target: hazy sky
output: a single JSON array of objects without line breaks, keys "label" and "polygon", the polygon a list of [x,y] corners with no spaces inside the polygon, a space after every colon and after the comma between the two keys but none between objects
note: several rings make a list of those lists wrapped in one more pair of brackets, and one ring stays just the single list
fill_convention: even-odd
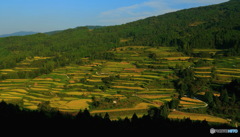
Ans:
[{"label": "hazy sky", "polygon": [[0,0],[0,34],[6,34],[21,31],[27,31],[46,32],[56,30],[60,30],[69,28],[73,28],[78,26],[91,25],[116,25],[125,23],[148,17],[162,14],[182,9],[220,3],[228,1],[229,0]]}]

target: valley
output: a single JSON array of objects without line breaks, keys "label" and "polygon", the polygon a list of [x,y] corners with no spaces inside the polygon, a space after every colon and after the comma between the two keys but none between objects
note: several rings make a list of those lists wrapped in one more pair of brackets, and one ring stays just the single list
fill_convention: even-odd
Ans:
[{"label": "valley", "polygon": [[[77,131],[84,129],[111,131],[111,129],[135,131],[140,132],[150,128],[149,133],[153,131],[171,133],[174,128],[174,133],[185,131],[195,131],[195,133],[209,133],[209,129],[239,129],[240,119],[240,11],[240,0],[230,0],[224,3],[180,10],[119,25],[107,26],[82,26],[59,31],[54,31],[23,36],[13,36],[0,38],[0,120],[2,125],[7,125],[31,129],[21,125],[26,123],[38,130],[50,129],[54,128],[63,131],[67,128]],[[37,129],[34,125],[42,126]]]},{"label": "valley", "polygon": [[[174,83],[179,78],[175,72],[178,67],[185,68],[193,68],[194,72],[194,77],[213,81],[217,84],[227,83],[233,79],[240,77],[239,68],[240,57],[211,58],[189,57],[184,55],[173,47],[163,47],[135,46],[124,46],[106,51],[114,57],[108,60],[103,60],[86,58],[82,58],[83,65],[70,65],[55,69],[48,74],[44,74],[32,79],[6,79],[1,81],[0,90],[0,99],[10,103],[17,104],[21,107],[33,110],[42,109],[49,110],[59,110],[60,112],[76,114],[80,109],[84,110],[85,108],[89,109],[92,114],[100,113],[102,114],[109,113],[110,117],[114,119],[129,117],[134,113],[140,116],[145,115],[150,107],[158,107],[165,103],[170,102],[173,98],[178,98],[179,94],[176,90]],[[4,69],[0,70],[2,75],[6,75],[15,73],[19,71],[33,71],[39,68],[29,68],[27,65],[34,60],[46,60],[50,57],[35,57],[31,59],[27,58],[19,63],[17,67],[10,69]],[[180,99],[178,110],[200,108],[206,108],[208,104],[201,100],[185,96]],[[208,91],[198,90],[195,96],[202,96]],[[174,112],[170,112],[170,118],[175,118],[178,113]],[[182,112],[180,118],[187,117],[190,115]],[[204,49],[204,52],[209,53],[214,52],[210,49]],[[210,122],[221,122],[225,120],[214,120]],[[217,95],[219,95],[219,91],[212,91]],[[196,53],[201,51],[196,49]],[[203,59],[204,63],[197,63],[202,61]],[[228,64],[223,62],[228,60]],[[202,114],[198,117],[204,117]]]}]

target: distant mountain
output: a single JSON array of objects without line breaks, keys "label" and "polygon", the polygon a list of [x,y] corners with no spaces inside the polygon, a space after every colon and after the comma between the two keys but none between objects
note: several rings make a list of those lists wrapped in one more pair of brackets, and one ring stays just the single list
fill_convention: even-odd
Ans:
[{"label": "distant mountain", "polygon": [[[73,29],[85,28],[84,27],[92,30],[95,29],[105,27],[103,26],[93,26],[90,25],[86,26],[80,26]],[[66,31],[64,30],[54,30],[56,31],[45,32],[45,34],[49,35],[53,35],[59,33],[63,31]]]},{"label": "distant mountain", "polygon": [[38,33],[38,32],[25,31],[21,31],[19,32],[12,33],[10,34],[6,34],[0,35],[0,37],[4,37],[15,36],[23,36],[30,35]]}]

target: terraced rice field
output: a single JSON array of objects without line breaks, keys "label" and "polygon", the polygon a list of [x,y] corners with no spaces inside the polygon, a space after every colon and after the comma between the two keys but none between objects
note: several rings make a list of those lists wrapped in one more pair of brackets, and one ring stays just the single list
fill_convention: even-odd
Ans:
[{"label": "terraced rice field", "polygon": [[191,108],[198,108],[205,107],[208,105],[206,103],[200,100],[186,97],[182,97],[180,101],[180,105],[178,105],[184,109]]},{"label": "terraced rice field", "polygon": [[44,60],[52,58],[50,57],[42,57],[36,56],[32,58],[27,58],[24,60],[18,63],[17,62],[17,66],[11,69],[0,69],[0,74],[5,75],[9,74],[10,73],[16,73],[22,71],[31,71],[39,69],[39,68],[34,67],[30,67],[31,63],[37,60]]},{"label": "terraced rice field", "polygon": [[[194,66],[194,62],[188,61],[192,58],[185,56],[172,47],[165,47],[155,48],[144,46],[129,46],[125,47],[121,47],[108,51],[115,55],[115,60],[89,60],[88,58],[84,58],[86,65],[71,65],[56,69],[50,73],[31,79],[8,79],[0,81],[0,100],[4,100],[10,102],[22,104],[22,107],[33,110],[38,109],[39,104],[46,102],[49,102],[50,106],[64,112],[77,112],[81,109],[89,108],[92,114],[109,112],[113,118],[132,116],[133,113],[137,113],[140,116],[147,113],[148,106],[154,106],[158,107],[164,103],[171,101],[172,97],[179,95],[174,88],[173,81],[178,78],[173,70],[171,69],[179,65],[185,68],[192,66]],[[136,97],[142,101],[133,107],[113,108],[98,110],[91,109],[90,105],[93,97],[127,100],[131,97]],[[234,78],[240,77],[240,68],[237,66],[233,68],[230,66],[236,64],[236,60],[227,60],[231,62],[226,66],[223,65],[224,60],[219,60],[216,63],[216,74],[219,79],[228,81]],[[31,71],[39,68],[28,67],[33,60],[49,59],[49,57],[35,57],[33,58],[29,58],[19,63],[17,67],[10,69],[4,69],[0,70],[1,75],[19,71]],[[206,107],[205,103],[200,100],[184,97],[180,101],[180,109]],[[194,68],[195,74],[196,77],[211,78],[213,66],[201,66]],[[197,117],[191,116],[192,120],[205,117],[211,121],[224,121],[216,120],[209,116],[198,115]],[[169,116],[172,118],[179,118],[183,117],[183,113],[179,112],[174,112]],[[157,54],[155,59],[153,59],[148,56],[153,53]],[[104,83],[103,79],[113,77],[111,80]],[[207,60],[213,62],[216,60],[205,58]],[[191,114],[184,113],[185,118]],[[194,52],[203,52],[199,49]],[[215,53],[216,51],[210,51]]]}]

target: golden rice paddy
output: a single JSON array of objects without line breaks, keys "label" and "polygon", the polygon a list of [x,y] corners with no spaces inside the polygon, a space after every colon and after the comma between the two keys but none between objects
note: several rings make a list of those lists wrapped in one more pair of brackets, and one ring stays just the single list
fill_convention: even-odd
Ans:
[{"label": "golden rice paddy", "polygon": [[126,89],[137,90],[144,90],[144,88],[138,87],[134,87],[120,86],[111,86],[114,88]]},{"label": "golden rice paddy", "polygon": [[201,71],[195,71],[195,73],[207,74],[211,74],[213,72]]},{"label": "golden rice paddy", "polygon": [[209,122],[224,123],[230,123],[225,119],[221,118],[205,114],[191,113],[184,112],[178,111],[173,111],[175,112],[171,112],[168,117],[172,119],[179,119],[190,118],[192,120],[205,120]]},{"label": "golden rice paddy", "polygon": [[13,72],[15,70],[11,69],[1,69],[0,71],[5,72]]},{"label": "golden rice paddy", "polygon": [[38,91],[49,91],[49,89],[43,88],[31,88],[31,90]]},{"label": "golden rice paddy", "polygon": [[193,69],[201,69],[199,70],[203,69],[206,70],[204,69],[208,70],[206,69],[212,69],[212,67],[197,67]]},{"label": "golden rice paddy", "polygon": [[187,60],[191,58],[192,57],[165,57],[165,59],[170,60]]},{"label": "golden rice paddy", "polygon": [[207,78],[211,78],[211,76],[205,75],[194,75],[197,77]]},{"label": "golden rice paddy", "polygon": [[80,100],[75,100],[71,101],[64,105],[68,108],[71,109],[77,109],[78,110],[88,108],[89,106],[88,102],[91,102],[93,100],[89,99],[78,99]]},{"label": "golden rice paddy", "polygon": [[144,98],[151,99],[164,98],[172,96],[169,94],[164,94],[154,95],[150,95],[144,94],[146,95],[139,95],[137,96]]},{"label": "golden rice paddy", "polygon": [[12,90],[8,90],[11,91],[23,93],[29,93],[24,89],[10,89]]},{"label": "golden rice paddy", "polygon": [[87,79],[87,81],[92,82],[102,82],[102,80],[100,79]]},{"label": "golden rice paddy", "polygon": [[189,98],[187,97],[182,97],[181,100],[185,101],[189,101],[194,102],[203,103],[201,100]]}]

